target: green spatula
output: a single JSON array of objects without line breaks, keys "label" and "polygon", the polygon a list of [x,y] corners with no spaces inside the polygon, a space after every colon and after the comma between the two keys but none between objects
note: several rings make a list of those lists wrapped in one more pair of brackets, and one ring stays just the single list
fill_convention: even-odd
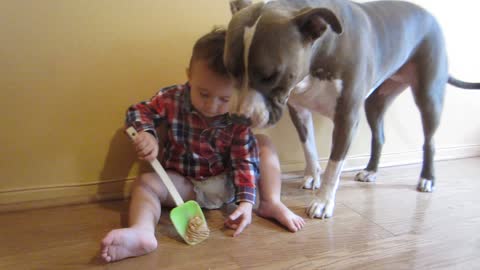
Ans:
[{"label": "green spatula", "polygon": [[[185,241],[187,243],[191,245],[196,244],[204,240],[193,242],[186,237],[189,223],[189,221],[195,217],[201,218],[205,225],[207,224],[203,213],[200,206],[197,202],[192,200],[184,202],[168,175],[157,159],[152,160],[154,161],[149,162],[155,171],[159,176],[167,188],[169,193],[172,197],[174,201],[177,206],[171,210],[170,215],[173,224],[177,231],[180,235]],[[130,138],[135,138],[138,134],[133,127],[129,127],[126,131]]]}]

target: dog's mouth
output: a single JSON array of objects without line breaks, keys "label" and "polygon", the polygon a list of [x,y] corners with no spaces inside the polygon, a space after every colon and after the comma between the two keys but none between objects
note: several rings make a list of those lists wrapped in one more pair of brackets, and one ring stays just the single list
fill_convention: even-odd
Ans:
[{"label": "dog's mouth", "polygon": [[268,122],[268,126],[271,126],[275,124],[281,119],[286,102],[282,100],[278,99],[269,99],[267,102],[267,110],[269,113]]},{"label": "dog's mouth", "polygon": [[286,99],[284,98],[274,98],[266,97],[258,91],[249,89],[244,96],[240,95],[234,99],[230,113],[232,121],[238,124],[248,125],[254,128],[267,128],[277,123],[281,118],[285,107]]}]

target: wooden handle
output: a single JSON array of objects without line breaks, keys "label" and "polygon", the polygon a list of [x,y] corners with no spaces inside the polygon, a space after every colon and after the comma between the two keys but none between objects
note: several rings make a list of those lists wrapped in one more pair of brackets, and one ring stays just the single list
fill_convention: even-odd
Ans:
[{"label": "wooden handle", "polygon": [[[172,197],[174,201],[177,206],[183,204],[184,202],[174,185],[170,178],[162,166],[158,161],[156,158],[152,161],[150,161],[151,166],[152,166],[155,171],[159,176],[167,188],[168,191]],[[138,134],[135,129],[136,128],[130,127],[126,130],[126,131],[128,135],[131,139],[135,138]]]}]

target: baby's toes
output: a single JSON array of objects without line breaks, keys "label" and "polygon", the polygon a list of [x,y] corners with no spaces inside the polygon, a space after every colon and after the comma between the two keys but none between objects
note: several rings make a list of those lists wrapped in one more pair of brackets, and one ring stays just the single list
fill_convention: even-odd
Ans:
[{"label": "baby's toes", "polygon": [[305,225],[305,221],[302,218],[298,217],[295,221],[295,222],[297,229],[297,230],[301,230],[304,226]]}]

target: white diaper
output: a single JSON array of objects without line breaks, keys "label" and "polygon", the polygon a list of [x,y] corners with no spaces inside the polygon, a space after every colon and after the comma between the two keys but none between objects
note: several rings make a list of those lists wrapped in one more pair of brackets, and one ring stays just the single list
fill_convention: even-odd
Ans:
[{"label": "white diaper", "polygon": [[227,204],[233,202],[235,198],[235,189],[232,180],[228,178],[227,174],[219,174],[221,175],[214,176],[202,181],[198,181],[194,179],[190,179],[194,186],[194,191],[196,194],[196,200],[202,208],[211,209],[216,209],[220,208],[223,204]]}]

